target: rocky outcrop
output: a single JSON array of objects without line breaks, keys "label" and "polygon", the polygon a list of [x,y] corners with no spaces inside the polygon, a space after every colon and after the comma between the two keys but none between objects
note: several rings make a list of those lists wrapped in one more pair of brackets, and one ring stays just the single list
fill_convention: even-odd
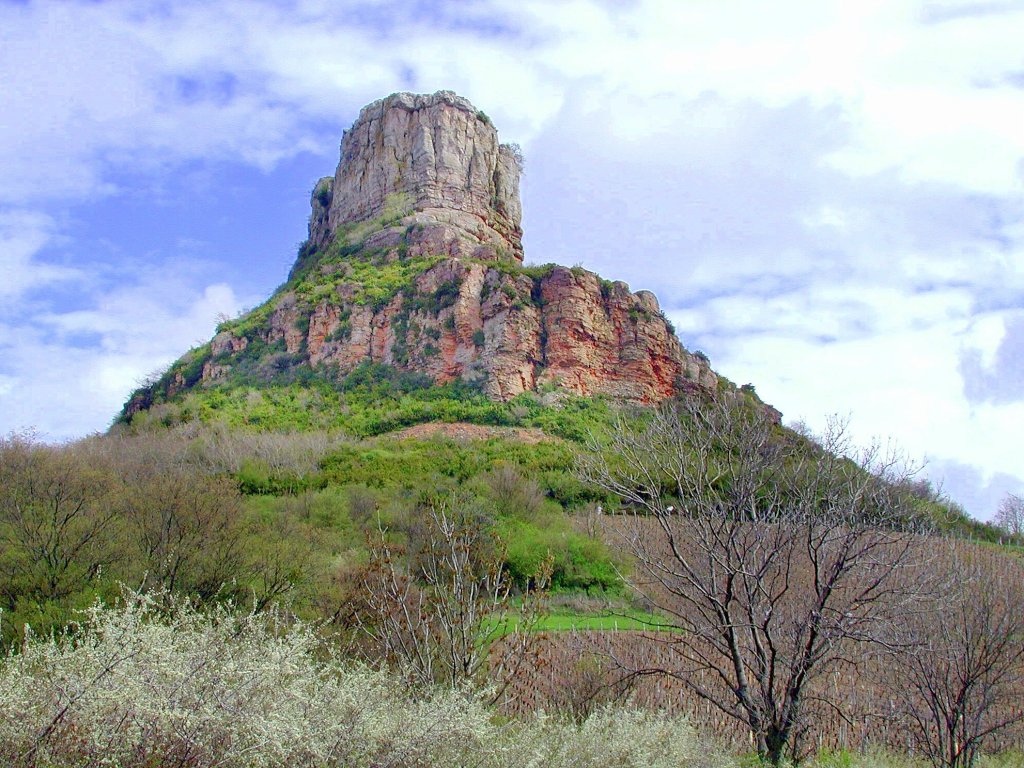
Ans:
[{"label": "rocky outcrop", "polygon": [[333,177],[323,177],[316,185],[311,196],[311,213],[308,226],[309,232],[308,242],[312,248],[321,248],[329,242],[332,232],[329,222],[330,207],[333,197],[333,189],[334,181]]},{"label": "rocky outcrop", "polygon": [[[505,401],[535,389],[556,400],[564,392],[585,396],[603,394],[627,403],[654,404],[682,391],[719,389],[720,382],[703,355],[684,350],[650,291],[631,292],[626,283],[608,281],[580,267],[523,267],[518,186],[522,162],[513,146],[500,145],[490,119],[450,91],[429,95],[396,94],[365,107],[341,143],[341,160],[334,176],[321,179],[312,192],[309,233],[285,287],[267,303],[237,321],[225,323],[206,351],[196,350],[169,370],[162,391],[165,396],[198,385],[237,381],[272,381],[300,366],[340,376],[369,361],[427,375],[436,382],[475,381],[490,398]],[[144,392],[126,407],[129,414],[147,406],[153,392]]]},{"label": "rocky outcrop", "polygon": [[[584,396],[603,394],[629,402],[653,404],[690,385],[714,389],[718,381],[705,359],[684,350],[662,315],[654,295],[645,291],[632,293],[624,282],[606,282],[587,270],[554,266],[530,272],[494,267],[453,257],[443,260],[415,277],[408,288],[376,308],[354,296],[349,285],[343,283],[332,295],[304,308],[292,293],[282,295],[259,336],[267,344],[279,343],[287,354],[305,353],[313,367],[332,365],[344,374],[367,360],[425,373],[441,384],[457,379],[479,382],[486,394],[501,401],[538,388],[560,389]],[[249,343],[225,330],[215,338],[208,381],[222,376],[236,349],[243,353]]]},{"label": "rocky outcrop", "polygon": [[717,381],[707,364],[684,350],[663,316],[654,295],[644,290],[633,295],[625,283],[604,281],[588,271],[557,268],[540,284],[545,326],[550,329],[545,350],[545,371],[540,379],[555,382],[578,394],[604,393],[622,400],[644,403],[658,402],[672,395],[686,380],[709,387],[715,386]]},{"label": "rocky outcrop", "polygon": [[434,224],[443,238],[462,246],[461,255],[522,261],[519,190],[520,160],[513,146],[499,144],[496,131],[488,117],[466,100],[449,91],[442,91],[431,95],[395,94],[364,107],[354,125],[342,136],[340,161],[333,182],[320,181],[315,192],[310,234],[313,244],[323,245],[340,227],[381,217],[397,218],[415,214],[415,222]]}]

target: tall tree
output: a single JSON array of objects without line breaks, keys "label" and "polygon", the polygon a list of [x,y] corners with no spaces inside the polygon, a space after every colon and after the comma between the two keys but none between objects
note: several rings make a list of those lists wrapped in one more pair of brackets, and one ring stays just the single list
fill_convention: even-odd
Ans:
[{"label": "tall tree", "polygon": [[619,495],[629,515],[619,533],[637,563],[631,584],[681,631],[670,636],[677,663],[671,668],[631,670],[635,673],[673,675],[718,709],[748,727],[760,756],[774,764],[800,755],[800,739],[808,727],[815,680],[857,660],[859,645],[882,641],[886,625],[912,590],[904,575],[917,550],[912,513],[898,491],[907,474],[899,457],[874,448],[855,457],[842,427],[833,428],[818,444],[782,431],[764,411],[740,398],[715,397],[674,402],[652,414],[620,419],[605,440],[595,440],[580,466],[583,478]]},{"label": "tall tree", "polygon": [[0,439],[0,592],[9,603],[21,598],[37,601],[58,601],[84,589],[104,568],[121,557],[116,543],[117,511],[113,502],[118,486],[115,474],[101,462],[91,462],[71,448],[41,445],[30,436],[12,436]]},{"label": "tall tree", "polygon": [[[456,496],[447,503],[431,505],[420,510],[419,521],[409,529],[407,546],[397,545],[383,528],[370,544],[370,562],[361,579],[360,600],[364,607],[357,619],[370,642],[370,652],[374,658],[396,665],[411,681],[425,685],[439,682],[455,687],[482,681],[486,677],[497,683],[496,698],[532,648],[531,625],[536,621],[539,602],[530,595],[524,596],[514,615],[508,603],[512,584],[503,571],[504,551],[487,518],[474,504]],[[546,583],[546,573],[537,575],[540,588]],[[492,654],[492,642],[501,641]]]},{"label": "tall tree", "polygon": [[234,482],[226,478],[202,474],[193,469],[173,467],[156,468],[146,476],[136,478],[127,491],[123,506],[128,531],[137,549],[134,560],[143,584],[150,588],[157,587],[194,594],[203,599],[210,599],[233,581],[245,577],[241,499]]},{"label": "tall tree", "polygon": [[1024,496],[1008,493],[1001,502],[995,520],[996,525],[1012,536],[1024,536]]}]

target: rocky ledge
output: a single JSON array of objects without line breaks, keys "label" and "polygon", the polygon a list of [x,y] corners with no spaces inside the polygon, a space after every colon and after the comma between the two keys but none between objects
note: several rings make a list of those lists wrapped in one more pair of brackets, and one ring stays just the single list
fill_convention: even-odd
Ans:
[{"label": "rocky ledge", "polygon": [[603,394],[628,402],[655,404],[686,386],[716,387],[717,379],[702,356],[688,354],[670,329],[653,294],[643,291],[633,294],[625,283],[605,281],[584,269],[553,266],[519,270],[448,257],[414,276],[409,287],[383,302],[367,302],[357,286],[341,281],[326,296],[312,303],[304,291],[291,291],[280,295],[260,328],[225,328],[212,340],[209,359],[202,370],[202,380],[209,383],[228,376],[234,359],[244,355],[254,333],[261,343],[306,360],[314,367],[333,365],[344,374],[367,360],[427,374],[440,384],[459,379],[478,382],[487,396],[504,401],[531,389],[562,390],[585,396]]}]

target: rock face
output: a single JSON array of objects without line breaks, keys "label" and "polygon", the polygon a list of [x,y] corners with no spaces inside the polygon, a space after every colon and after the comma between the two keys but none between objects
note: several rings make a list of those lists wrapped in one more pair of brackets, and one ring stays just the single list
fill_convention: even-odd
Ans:
[{"label": "rock face", "polygon": [[236,371],[246,381],[303,366],[339,376],[368,361],[426,374],[440,384],[460,379],[477,383],[487,395],[502,402],[532,389],[557,400],[560,391],[586,396],[603,394],[625,402],[652,404],[688,389],[716,389],[720,382],[703,355],[687,353],[662,314],[653,293],[631,291],[625,283],[607,281],[579,267],[523,267],[518,186],[522,162],[515,146],[500,144],[490,119],[450,91],[431,95],[396,94],[365,107],[341,142],[341,159],[335,175],[319,180],[312,194],[309,234],[287,284],[263,306],[223,326],[209,345],[186,356],[167,373],[162,395],[231,380]]},{"label": "rock face", "polygon": [[521,263],[523,256],[519,191],[520,159],[513,146],[499,144],[496,131],[487,116],[468,101],[451,92],[443,91],[431,95],[395,94],[364,107],[354,125],[342,136],[340,161],[333,181],[322,180],[314,194],[311,240],[321,246],[341,227],[383,216],[414,212],[437,227],[437,235],[463,245],[463,254],[486,258],[511,258]]},{"label": "rock face", "polygon": [[[294,292],[281,295],[259,337],[262,342],[280,345],[286,354],[305,354],[313,367],[333,365],[344,374],[367,360],[425,373],[441,384],[457,379],[479,382],[487,395],[503,401],[533,389],[565,390],[582,396],[605,394],[624,401],[652,405],[687,387],[715,388],[718,379],[702,357],[686,353],[659,311],[656,299],[648,292],[631,293],[625,282],[610,283],[585,270],[553,266],[523,274],[457,258],[446,258],[416,276],[408,288],[377,307],[358,301],[344,283],[329,296],[302,310],[303,302]],[[207,381],[227,374],[233,355],[246,349],[248,340],[226,329],[214,339]]]}]

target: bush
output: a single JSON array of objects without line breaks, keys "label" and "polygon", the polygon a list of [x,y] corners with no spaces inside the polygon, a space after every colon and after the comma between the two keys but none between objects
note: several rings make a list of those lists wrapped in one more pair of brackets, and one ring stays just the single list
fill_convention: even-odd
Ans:
[{"label": "bush", "polygon": [[499,768],[515,766],[662,768],[727,762],[699,742],[692,728],[683,719],[624,709],[602,709],[578,725],[552,717],[501,725],[472,692],[444,687],[414,689],[386,673],[342,662],[305,623],[288,623],[279,615],[238,614],[224,607],[207,614],[162,595],[127,594],[122,608],[92,607],[81,624],[57,639],[31,638],[21,652],[0,660],[0,762],[13,768],[113,765],[126,768],[178,765],[206,768],[402,765],[423,767],[463,765]]},{"label": "bush", "polygon": [[236,615],[225,608],[203,616],[185,603],[162,609],[163,596],[130,595],[124,609],[92,608],[79,631],[52,642],[36,637],[0,667],[0,681],[6,694],[0,702],[0,761],[11,766],[161,765],[220,766],[304,766],[402,763],[461,764],[475,751],[487,749],[479,737],[488,730],[487,712],[474,701],[455,691],[433,690],[417,702],[400,683],[372,670],[316,660],[313,654],[327,652],[308,625],[282,626],[279,617]]},{"label": "bush", "polygon": [[497,527],[506,551],[504,567],[511,581],[521,589],[530,588],[545,566],[551,566],[550,584],[552,589],[567,591],[618,591],[622,584],[608,551],[602,543],[570,530],[564,518],[554,518],[541,524],[511,519],[500,521]]},{"label": "bush", "polygon": [[243,494],[273,494],[296,493],[316,487],[322,487],[321,479],[314,476],[300,476],[290,471],[283,469],[272,469],[263,461],[256,459],[245,459],[236,475],[239,489]]},{"label": "bush", "polygon": [[332,196],[331,181],[326,178],[319,180],[314,191],[314,197],[321,207],[327,208],[330,205]]},{"label": "bush", "polygon": [[540,512],[545,501],[544,494],[535,480],[524,477],[513,464],[501,463],[483,477],[497,515],[515,517],[529,520],[535,518]]}]

